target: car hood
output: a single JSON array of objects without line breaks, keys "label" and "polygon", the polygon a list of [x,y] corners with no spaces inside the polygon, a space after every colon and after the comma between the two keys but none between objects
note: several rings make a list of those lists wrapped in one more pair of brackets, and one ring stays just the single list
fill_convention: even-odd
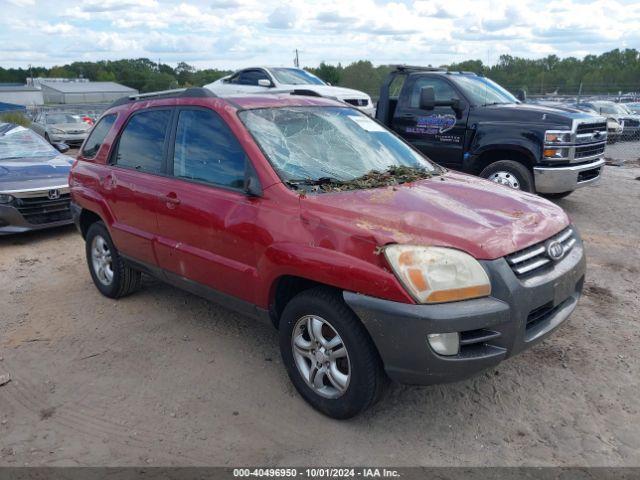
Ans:
[{"label": "car hood", "polygon": [[291,85],[281,84],[276,88],[289,90],[298,89],[316,92],[322,96],[325,97],[341,99],[369,99],[370,97],[366,93],[356,90],[348,88],[325,85],[308,84],[300,85]]},{"label": "car hood", "polygon": [[502,104],[477,107],[475,114],[482,121],[492,121],[523,122],[544,125],[559,125],[571,127],[574,120],[593,121],[599,117],[586,112],[574,111],[541,105],[522,103],[512,103],[510,104]]},{"label": "car hood", "polygon": [[52,157],[41,157],[0,160],[0,191],[21,190],[32,188],[36,189],[67,185],[69,172],[74,159],[67,156],[60,155]]},{"label": "car hood", "polygon": [[65,131],[77,131],[88,132],[91,127],[88,123],[84,122],[80,123],[71,123],[49,124],[46,126],[49,128],[54,128],[59,129]]},{"label": "car hood", "polygon": [[375,244],[380,246],[391,243],[446,246],[462,250],[479,259],[495,259],[514,252],[544,240],[564,229],[570,223],[566,214],[561,208],[538,196],[514,190],[479,178],[457,173],[449,172],[444,175],[421,181],[393,187],[301,196],[302,217],[311,225],[323,223],[329,227],[352,233],[355,227],[358,236],[372,237]]}]

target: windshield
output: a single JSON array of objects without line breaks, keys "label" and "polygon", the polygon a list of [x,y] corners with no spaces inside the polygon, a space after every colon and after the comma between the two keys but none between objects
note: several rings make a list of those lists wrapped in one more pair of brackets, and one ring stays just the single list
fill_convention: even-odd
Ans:
[{"label": "windshield", "polygon": [[295,68],[272,68],[270,71],[279,83],[285,84],[302,85],[307,84],[324,85],[323,81],[314,75],[304,70]]},{"label": "windshield", "polygon": [[0,125],[0,160],[29,157],[53,157],[59,153],[41,137],[34,132],[21,126],[12,126]]},{"label": "windshield", "polygon": [[75,123],[83,123],[82,119],[78,116],[67,114],[51,114],[46,116],[46,124],[54,124]]},{"label": "windshield", "polygon": [[499,85],[488,78],[469,75],[455,75],[455,81],[464,92],[468,98],[473,104],[478,106],[483,105],[519,103],[516,97]]},{"label": "windshield", "polygon": [[347,182],[364,177],[372,172],[398,171],[398,167],[418,170],[429,176],[434,173],[439,173],[439,169],[397,137],[372,119],[354,109],[343,107],[286,107],[241,111],[239,117],[259,144],[284,182],[298,180],[317,181],[323,179],[340,182]]}]

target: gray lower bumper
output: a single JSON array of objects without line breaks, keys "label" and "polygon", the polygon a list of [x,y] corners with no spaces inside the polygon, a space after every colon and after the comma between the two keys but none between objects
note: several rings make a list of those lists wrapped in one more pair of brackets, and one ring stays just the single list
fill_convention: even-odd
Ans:
[{"label": "gray lower bumper", "polygon": [[602,171],[605,164],[604,158],[600,158],[590,163],[570,166],[554,167],[534,167],[533,169],[536,192],[541,193],[562,193],[572,191],[578,188],[592,184],[600,180]]},{"label": "gray lower bumper", "polygon": [[0,205],[0,236],[14,234],[22,233],[30,231],[61,226],[68,225],[73,221],[71,218],[59,221],[37,224],[29,223],[16,208],[12,206]]},{"label": "gray lower bumper", "polygon": [[[550,269],[523,279],[516,276],[504,259],[482,262],[490,276],[492,284],[492,297],[438,305],[416,305],[388,301],[348,292],[344,293],[345,301],[360,318],[371,336],[382,358],[387,374],[397,382],[412,384],[435,384],[461,380],[494,365],[540,341],[566,320],[576,307],[583,286],[586,264],[582,244],[579,240],[573,249]],[[427,334],[460,332],[461,343],[460,354],[453,356],[442,356],[435,353],[428,344]]]}]

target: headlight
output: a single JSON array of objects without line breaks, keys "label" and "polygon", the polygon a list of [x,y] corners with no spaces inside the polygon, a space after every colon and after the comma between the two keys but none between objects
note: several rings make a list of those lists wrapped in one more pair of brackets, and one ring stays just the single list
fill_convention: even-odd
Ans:
[{"label": "headlight", "polygon": [[0,204],[7,204],[11,203],[14,199],[15,198],[11,195],[5,194],[0,194]]},{"label": "headlight", "polygon": [[415,300],[419,303],[436,303],[456,301],[487,296],[491,294],[491,285],[487,274],[478,261],[469,255],[461,251],[443,247],[428,247],[396,244],[384,247],[384,254],[399,280]]},{"label": "headlight", "polygon": [[57,128],[55,128],[51,127],[50,130],[52,133],[59,134],[64,134],[65,132],[64,130]]},{"label": "headlight", "polygon": [[545,131],[545,143],[551,144],[570,143],[571,141],[571,132],[563,131]]},{"label": "headlight", "polygon": [[568,149],[564,148],[544,148],[543,155],[545,159],[564,159],[568,157]]}]

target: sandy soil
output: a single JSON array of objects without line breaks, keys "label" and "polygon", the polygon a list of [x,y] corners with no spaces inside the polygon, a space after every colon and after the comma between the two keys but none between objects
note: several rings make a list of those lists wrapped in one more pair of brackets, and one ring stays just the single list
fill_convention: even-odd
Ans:
[{"label": "sandy soil", "polygon": [[386,399],[365,415],[347,422],[332,421],[313,411],[293,390],[280,363],[275,330],[148,278],[142,291],[118,302],[106,299],[94,288],[85,264],[83,242],[72,227],[0,240],[0,374],[10,373],[13,381],[0,387],[0,465],[336,465],[640,465],[640,302],[638,286],[640,267],[640,167],[607,167],[602,185],[580,190],[561,202],[582,231],[589,257],[586,293],[571,319],[557,333],[535,348],[474,379],[455,384],[432,387],[393,387]]}]

